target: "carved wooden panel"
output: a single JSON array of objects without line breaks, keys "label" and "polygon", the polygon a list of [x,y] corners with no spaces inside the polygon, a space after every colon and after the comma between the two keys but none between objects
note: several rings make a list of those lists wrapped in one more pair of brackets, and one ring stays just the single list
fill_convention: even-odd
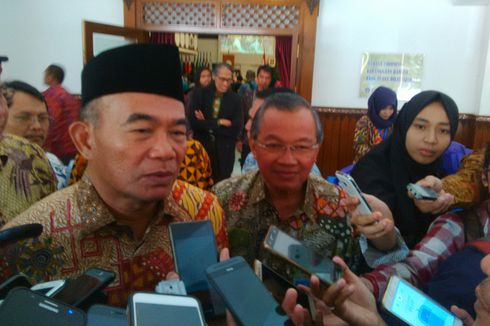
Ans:
[{"label": "carved wooden panel", "polygon": [[144,23],[152,25],[200,27],[216,27],[216,4],[209,2],[200,1],[201,2],[145,2],[143,6],[143,19]]},{"label": "carved wooden panel", "polygon": [[286,29],[293,29],[298,25],[300,16],[300,10],[299,6],[293,5],[281,5],[259,4],[231,3],[222,4],[221,19],[222,27],[237,28],[263,28]]}]

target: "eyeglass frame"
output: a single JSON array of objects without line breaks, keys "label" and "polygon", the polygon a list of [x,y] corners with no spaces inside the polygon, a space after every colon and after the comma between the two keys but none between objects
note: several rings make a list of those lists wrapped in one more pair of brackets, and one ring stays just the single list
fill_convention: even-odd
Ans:
[{"label": "eyeglass frame", "polygon": [[[288,148],[292,155],[307,154],[312,152],[320,147],[320,144],[318,143],[309,146],[301,145],[290,145],[279,143],[272,143],[266,144],[261,142],[257,140],[253,140],[254,144],[255,144],[260,148],[267,152],[277,154],[281,154],[285,153]],[[298,147],[306,147],[302,150],[298,150]],[[270,147],[274,145],[278,147]]]}]

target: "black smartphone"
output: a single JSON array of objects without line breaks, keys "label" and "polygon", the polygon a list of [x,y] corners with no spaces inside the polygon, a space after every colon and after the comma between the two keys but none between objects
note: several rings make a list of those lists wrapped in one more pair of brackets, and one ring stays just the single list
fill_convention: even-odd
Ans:
[{"label": "black smartphone", "polygon": [[208,267],[218,262],[218,254],[213,230],[211,221],[205,220],[170,224],[169,228],[176,271],[185,285],[187,293],[198,298],[202,305],[206,318],[212,318],[225,313],[224,303],[219,298],[210,288],[205,272]]},{"label": "black smartphone", "polygon": [[20,273],[11,277],[5,281],[1,284],[0,285],[0,300],[3,300],[8,294],[11,290],[15,288],[20,287],[30,288],[32,285],[25,275],[21,273]]},{"label": "black smartphone", "polygon": [[95,304],[90,307],[87,313],[87,326],[128,326],[128,319],[127,314],[125,309],[115,307],[107,305]]},{"label": "black smartphone", "polygon": [[288,317],[281,309],[279,304],[252,270],[245,260],[241,256],[236,256],[226,261],[210,266],[206,271],[208,277],[212,286],[216,289],[225,302],[228,308],[232,313],[236,321],[242,325],[283,325],[288,321]]},{"label": "black smartphone", "polygon": [[42,233],[43,229],[43,225],[36,223],[31,224],[27,224],[13,227],[0,231],[0,247],[2,247],[16,242],[24,239],[33,238],[38,236]]},{"label": "black smartphone", "polygon": [[86,323],[86,316],[84,312],[76,308],[34,292],[26,288],[17,288],[11,291],[0,307],[0,318],[2,325],[17,326],[63,326],[67,325],[76,326],[84,326]]},{"label": "black smartphone", "polygon": [[307,274],[313,274],[317,275],[321,282],[328,286],[336,282],[341,277],[341,269],[335,264],[334,264],[330,257],[321,254],[303,244],[302,242],[294,238],[282,231],[276,226],[272,225],[269,230],[264,240],[264,247],[275,255],[280,257],[290,264],[297,267]]},{"label": "black smartphone", "polygon": [[52,297],[55,299],[77,307],[86,307],[87,304],[92,303],[91,300],[98,295],[100,295],[99,291],[102,290],[110,284],[115,278],[115,274],[114,272],[96,268],[89,268],[81,275],[75,279],[67,281],[66,285],[57,293]]}]

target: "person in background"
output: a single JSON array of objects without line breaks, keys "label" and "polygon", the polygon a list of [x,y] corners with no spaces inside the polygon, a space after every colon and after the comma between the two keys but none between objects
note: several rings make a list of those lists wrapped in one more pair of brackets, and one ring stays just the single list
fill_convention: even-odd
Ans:
[{"label": "person in background", "polygon": [[3,71],[2,64],[3,62],[7,62],[9,60],[7,56],[0,56],[0,78]]},{"label": "person in background", "polygon": [[81,120],[70,125],[70,133],[78,150],[88,161],[87,171],[79,182],[42,200],[7,224],[5,228],[35,222],[44,225],[44,231],[39,238],[22,241],[0,253],[0,278],[3,280],[13,274],[23,272],[34,283],[51,280],[77,277],[90,266],[112,271],[117,275],[114,281],[106,290],[109,305],[126,306],[129,294],[136,291],[152,291],[158,282],[174,273],[174,261],[170,242],[168,226],[174,222],[208,220],[212,222],[218,249],[227,247],[227,231],[222,209],[214,195],[176,179],[186,148],[186,124],[178,47],[158,44],[132,44],[103,52],[91,59],[82,71],[82,99]]},{"label": "person in background", "polygon": [[384,86],[380,86],[373,91],[368,100],[368,112],[357,121],[354,136],[354,164],[374,146],[386,139],[391,132],[392,128],[397,116],[397,97],[394,91]]},{"label": "person in background", "polygon": [[72,122],[79,120],[80,100],[76,97],[68,92],[62,85],[65,75],[63,68],[57,65],[52,64],[47,67],[44,73],[44,83],[49,86],[43,93],[46,102],[50,120],[49,130],[45,141],[44,148],[55,155],[66,165],[74,158],[77,152],[76,148],[71,139],[68,130],[69,127]]},{"label": "person in background", "polygon": [[234,92],[237,93],[238,93],[239,90],[243,83],[243,78],[239,69],[234,69],[233,72],[233,82],[231,87]]},{"label": "person in background", "polygon": [[228,178],[232,173],[235,160],[235,144],[243,126],[242,114],[243,115],[240,97],[236,93],[232,92],[230,87],[232,82],[232,70],[230,66],[222,63],[215,66],[213,70],[213,83],[206,87],[197,89],[196,90],[191,100],[190,108],[193,113],[189,116],[195,139],[202,143],[211,160],[213,177],[215,182]]},{"label": "person in background", "polygon": [[[7,123],[9,116],[9,110],[5,96],[9,91],[4,85],[0,85],[0,227],[31,206],[56,190],[56,181],[45,153],[40,147],[24,138],[4,133],[4,129]],[[12,98],[11,94],[7,97]]]},{"label": "person in background", "polygon": [[190,103],[195,90],[195,89],[200,88],[206,87],[211,83],[212,79],[212,74],[211,70],[207,67],[202,67],[197,73],[195,79],[194,87],[186,93],[185,94],[185,100],[186,116],[189,121],[190,121],[190,114],[193,114],[190,110]]},{"label": "person in background", "polygon": [[[23,137],[43,148],[48,132],[50,124],[48,110],[43,95],[34,87],[22,81],[13,81],[5,83],[7,90],[6,96],[9,109],[9,118],[4,132]],[[57,156],[47,151],[45,154],[57,179],[57,188],[60,189],[67,185],[66,168]]]},{"label": "person in background", "polygon": [[[396,225],[410,248],[414,247],[425,235],[429,226],[436,217],[447,210],[452,202],[453,196],[444,192],[439,182],[436,186],[434,176],[439,178],[445,175],[442,163],[442,157],[454,136],[458,125],[458,109],[455,102],[448,96],[438,91],[422,91],[405,104],[399,113],[392,133],[387,140],[376,146],[359,160],[354,167],[351,174],[363,192],[375,196],[385,202],[391,209]],[[413,200],[409,195],[406,188],[409,183],[418,183],[419,185],[433,188],[439,195],[435,202],[442,204],[437,211],[426,212],[424,206],[428,200]]]}]

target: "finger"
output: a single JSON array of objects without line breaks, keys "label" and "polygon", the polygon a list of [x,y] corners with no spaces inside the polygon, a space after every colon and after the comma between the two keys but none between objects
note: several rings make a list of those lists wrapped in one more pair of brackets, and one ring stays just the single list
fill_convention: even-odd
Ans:
[{"label": "finger", "polygon": [[281,305],[283,309],[288,315],[294,311],[294,307],[296,306],[297,302],[298,295],[296,290],[292,288],[288,288],[286,292],[283,300]]},{"label": "finger", "polygon": [[180,279],[179,275],[176,272],[172,271],[168,273],[167,274],[165,279],[167,280],[178,279],[176,280]]},{"label": "finger", "polygon": [[227,248],[223,248],[220,252],[220,254],[219,261],[222,262],[230,259],[229,249]]},{"label": "finger", "polygon": [[453,313],[459,318],[462,320],[464,325],[466,326],[473,325],[474,323],[474,321],[471,315],[465,310],[453,305],[450,309],[452,313]]},{"label": "finger", "polygon": [[361,215],[354,213],[352,216],[351,222],[357,226],[361,226],[361,227],[370,225],[374,225],[378,220],[377,217],[379,216],[374,214],[366,215]]}]

